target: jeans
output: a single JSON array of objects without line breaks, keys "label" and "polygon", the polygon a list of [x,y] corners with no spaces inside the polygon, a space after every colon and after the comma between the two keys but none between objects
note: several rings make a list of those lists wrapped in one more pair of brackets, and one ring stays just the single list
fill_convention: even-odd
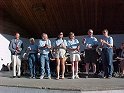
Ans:
[{"label": "jeans", "polygon": [[32,54],[34,53],[30,54],[29,53],[28,60],[29,64],[30,74],[33,78],[33,75],[35,78],[36,73],[35,69],[37,57],[37,54]]},{"label": "jeans", "polygon": [[102,60],[104,68],[104,76],[111,77],[112,77],[113,71],[113,49],[111,48],[103,48],[102,53]]},{"label": "jeans", "polygon": [[45,66],[46,68],[46,73],[48,77],[51,76],[50,70],[50,66],[49,63],[50,65],[49,55],[47,54],[41,54],[40,57],[41,69],[41,75],[44,76],[45,72]]}]

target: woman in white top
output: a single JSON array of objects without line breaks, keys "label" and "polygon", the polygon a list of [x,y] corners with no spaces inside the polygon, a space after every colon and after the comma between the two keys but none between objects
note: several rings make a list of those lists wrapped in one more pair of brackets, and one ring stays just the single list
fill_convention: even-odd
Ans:
[{"label": "woman in white top", "polygon": [[70,60],[72,63],[72,79],[76,79],[74,78],[78,79],[79,78],[78,73],[78,62],[81,60],[80,55],[80,47],[79,42],[77,39],[76,40],[73,32],[70,32],[69,36],[69,40],[67,42],[67,46],[70,56]]},{"label": "woman in white top", "polygon": [[60,62],[61,64],[62,69],[61,67],[62,70],[62,79],[64,79],[65,67],[65,56],[67,43],[66,40],[63,39],[63,34],[64,33],[60,32],[57,39],[54,41],[53,46],[55,48],[56,56],[55,54],[55,59],[57,63],[57,79],[56,77],[57,81],[59,79],[60,67]]}]

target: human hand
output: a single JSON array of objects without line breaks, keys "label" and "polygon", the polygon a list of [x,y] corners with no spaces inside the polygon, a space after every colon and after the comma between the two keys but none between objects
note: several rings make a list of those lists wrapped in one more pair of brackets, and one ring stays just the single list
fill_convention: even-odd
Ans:
[{"label": "human hand", "polygon": [[83,38],[82,41],[83,44],[87,43],[86,42],[86,38]]},{"label": "human hand", "polygon": [[44,48],[48,48],[48,46],[49,45],[45,44]]},{"label": "human hand", "polygon": [[31,47],[27,47],[29,48],[26,50],[31,51]]},{"label": "human hand", "polygon": [[92,45],[90,44],[88,44],[86,45],[87,49],[93,48],[92,47]]}]

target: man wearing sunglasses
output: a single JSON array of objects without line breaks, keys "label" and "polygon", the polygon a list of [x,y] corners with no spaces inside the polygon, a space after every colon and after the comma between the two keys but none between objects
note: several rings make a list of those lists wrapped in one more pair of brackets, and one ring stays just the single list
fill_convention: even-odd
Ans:
[{"label": "man wearing sunglasses", "polygon": [[113,38],[112,37],[108,35],[108,30],[106,29],[104,29],[102,33],[103,33],[103,38],[99,41],[101,41],[102,53],[102,58],[104,70],[104,78],[112,78],[113,68]]}]

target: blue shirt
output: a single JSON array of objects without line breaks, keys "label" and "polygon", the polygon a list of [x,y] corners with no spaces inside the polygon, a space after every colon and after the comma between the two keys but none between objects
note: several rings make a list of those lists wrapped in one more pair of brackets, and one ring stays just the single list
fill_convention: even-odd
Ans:
[{"label": "blue shirt", "polygon": [[74,40],[68,40],[67,43],[67,47],[70,48],[74,49],[78,47],[79,45],[79,41],[76,39],[72,39]]},{"label": "blue shirt", "polygon": [[[53,47],[56,47],[63,43],[66,47],[67,45],[67,44],[66,40],[62,39],[58,39],[53,42]],[[61,47],[62,46],[58,47],[61,48]]]},{"label": "blue shirt", "polygon": [[49,48],[44,48],[45,44],[48,44],[46,45],[51,46],[51,42],[48,38],[48,40],[44,41],[46,40],[39,40],[39,46],[38,46],[40,50],[40,53],[43,54],[49,54],[50,50]]},{"label": "blue shirt", "polygon": [[[74,40],[68,40],[67,43],[67,47],[73,49],[75,49],[79,46],[79,41],[76,39],[72,39]],[[74,52],[74,51],[69,50],[71,51],[68,52]],[[78,51],[75,50],[76,53]]]},{"label": "blue shirt", "polygon": [[[110,35],[109,37],[103,37],[102,39],[106,41],[107,43],[112,45],[113,47],[113,39]],[[103,48],[111,48],[105,44],[104,43]]]},{"label": "blue shirt", "polygon": [[31,44],[27,47],[31,49],[29,52],[29,54],[32,53],[37,53],[38,51],[38,46],[35,44]]},{"label": "blue shirt", "polygon": [[[12,55],[19,54],[21,54],[21,52],[23,48],[23,44],[22,40],[18,39],[20,40],[14,39],[12,39],[9,45],[9,50],[11,51]],[[18,50],[18,52],[16,54],[16,50]],[[17,48],[18,46],[18,49]]]},{"label": "blue shirt", "polygon": [[85,43],[85,48],[86,50],[88,45],[93,46],[98,44],[98,42],[96,38],[94,37],[90,37],[88,36],[84,39],[86,40]]}]

